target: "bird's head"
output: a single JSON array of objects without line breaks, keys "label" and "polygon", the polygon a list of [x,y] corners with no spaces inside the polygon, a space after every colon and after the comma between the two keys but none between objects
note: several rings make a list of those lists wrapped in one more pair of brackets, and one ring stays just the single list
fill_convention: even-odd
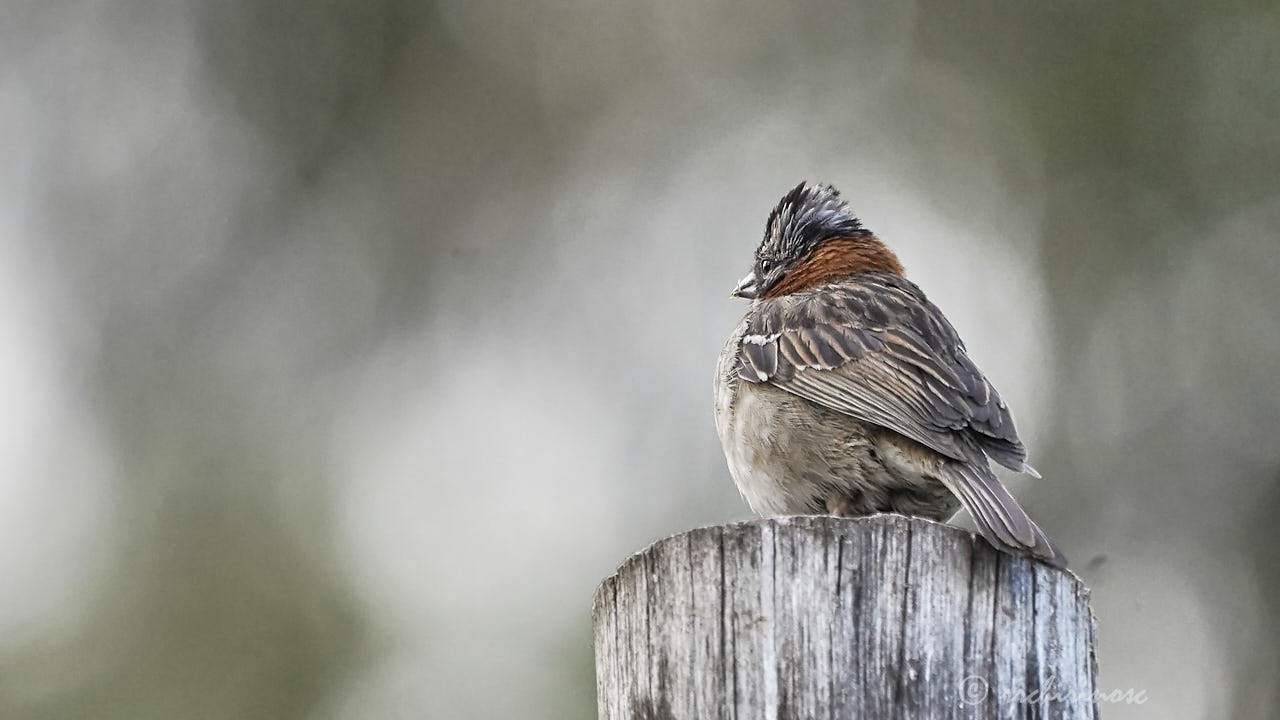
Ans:
[{"label": "bird's head", "polygon": [[802,182],[785,195],[769,215],[763,239],[756,251],[752,271],[740,281],[731,295],[751,299],[770,298],[795,292],[859,272],[881,271],[902,275],[903,269],[895,255],[860,222],[834,188],[828,185],[809,185]]}]

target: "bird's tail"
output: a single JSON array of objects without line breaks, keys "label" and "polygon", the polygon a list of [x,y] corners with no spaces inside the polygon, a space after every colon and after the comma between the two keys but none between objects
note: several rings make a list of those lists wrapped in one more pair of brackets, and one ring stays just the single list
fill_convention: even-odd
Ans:
[{"label": "bird's tail", "polygon": [[1035,557],[1058,567],[1066,567],[1067,560],[1038,525],[1033,522],[1013,497],[988,468],[962,462],[948,461],[940,468],[939,479],[957,497],[972,516],[982,535],[996,548],[1014,554]]}]

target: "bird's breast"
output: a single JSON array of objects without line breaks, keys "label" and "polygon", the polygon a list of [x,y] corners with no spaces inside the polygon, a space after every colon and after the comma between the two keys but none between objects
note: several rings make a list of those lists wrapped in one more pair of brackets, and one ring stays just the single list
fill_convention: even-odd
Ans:
[{"label": "bird's breast", "polygon": [[754,512],[765,516],[811,512],[820,504],[834,478],[845,469],[840,467],[847,458],[851,433],[856,435],[858,423],[849,418],[825,417],[822,409],[771,384],[745,382],[738,377],[738,353],[745,323],[731,335],[720,356],[716,377],[715,400],[716,425],[730,472],[739,490]]}]

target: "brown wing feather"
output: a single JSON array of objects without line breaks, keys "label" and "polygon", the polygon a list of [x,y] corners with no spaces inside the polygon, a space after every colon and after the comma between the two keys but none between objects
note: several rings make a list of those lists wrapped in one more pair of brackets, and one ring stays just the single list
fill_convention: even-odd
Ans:
[{"label": "brown wing feather", "polygon": [[753,312],[742,346],[740,376],[750,382],[769,382],[816,403],[898,432],[954,460],[974,462],[984,453],[1012,470],[1027,470],[1025,449],[1018,437],[1010,413],[996,391],[969,358],[954,328],[916,285],[901,277],[884,273],[862,273],[843,283],[759,303]]}]

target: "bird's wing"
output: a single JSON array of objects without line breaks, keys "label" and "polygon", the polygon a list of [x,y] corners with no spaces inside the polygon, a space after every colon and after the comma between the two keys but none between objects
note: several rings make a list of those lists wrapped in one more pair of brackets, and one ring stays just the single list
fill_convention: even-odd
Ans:
[{"label": "bird's wing", "polygon": [[957,461],[974,462],[982,459],[980,450],[1010,469],[1035,473],[1026,463],[1026,451],[1017,435],[1011,415],[999,395],[968,356],[953,327],[917,286],[899,276],[882,273],[862,273],[847,281],[806,292],[757,303],[748,319],[748,328],[741,341],[738,372],[743,381],[772,384],[815,403],[896,432]]}]

